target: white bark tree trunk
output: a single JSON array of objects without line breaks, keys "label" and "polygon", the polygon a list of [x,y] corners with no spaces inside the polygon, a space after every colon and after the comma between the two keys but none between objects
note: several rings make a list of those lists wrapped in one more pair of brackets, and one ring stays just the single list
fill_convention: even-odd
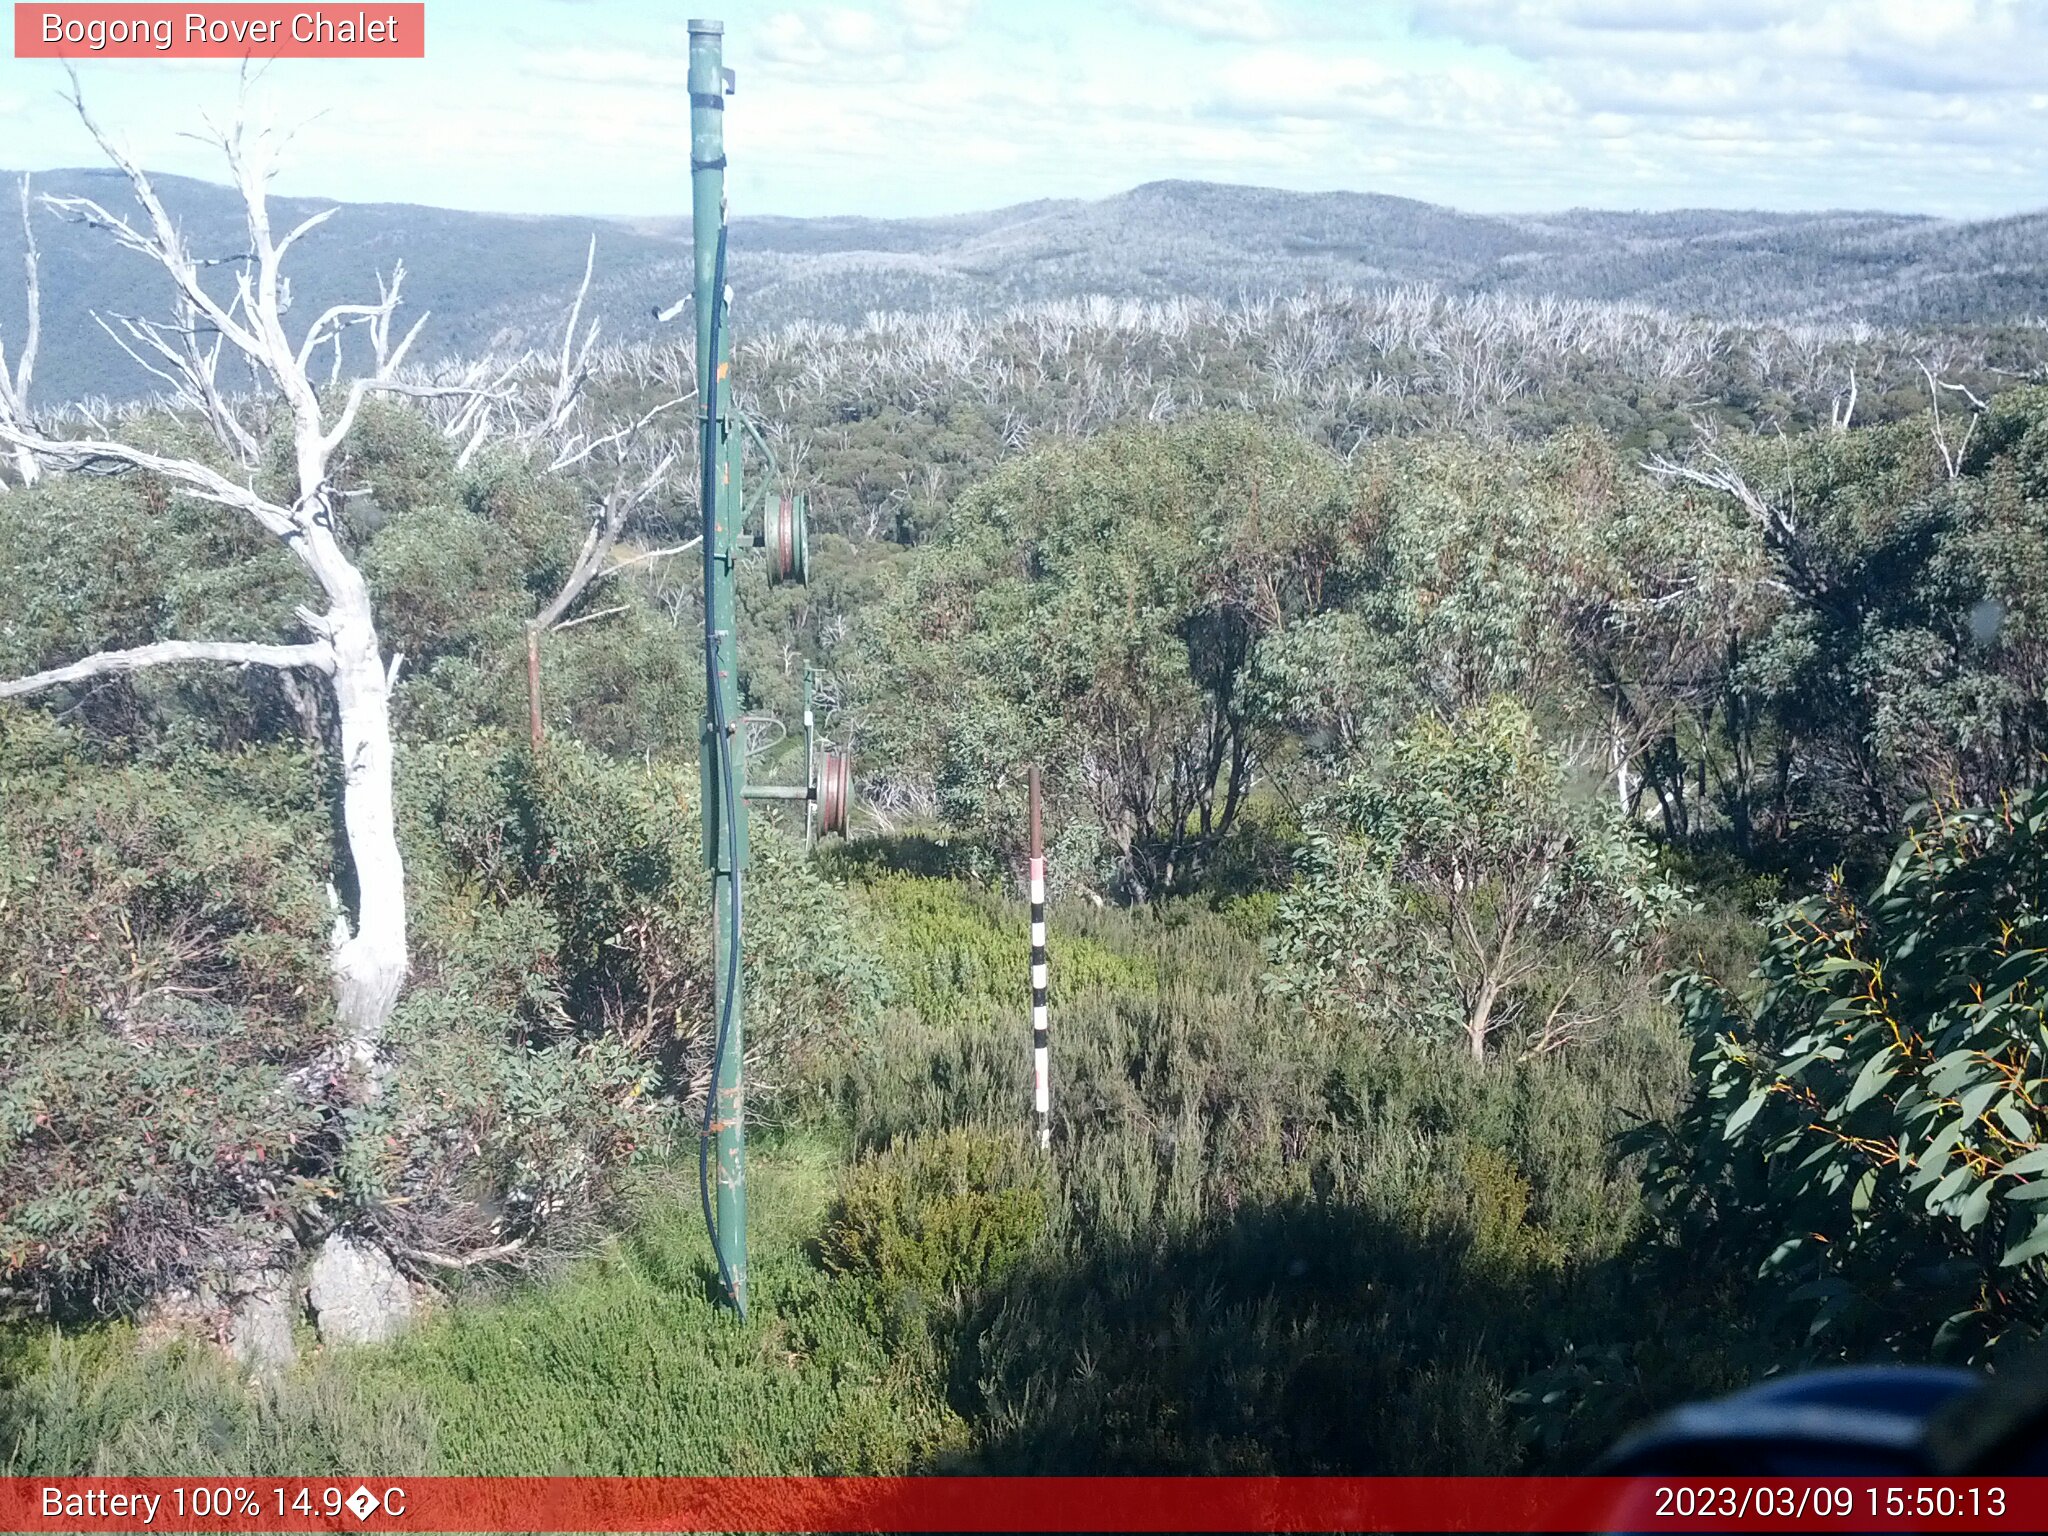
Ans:
[{"label": "white bark tree trunk", "polygon": [[[40,314],[39,255],[31,214],[30,181],[25,174],[19,182],[20,212],[23,229],[26,315],[24,332],[18,354],[10,371],[5,345],[0,345],[0,421],[26,425],[30,418],[28,402],[38,347]],[[11,456],[23,485],[34,485],[41,471],[37,459],[26,447],[16,445]]]},{"label": "white bark tree trunk", "polygon": [[[405,384],[395,377],[420,324],[394,342],[390,331],[403,277],[402,264],[381,287],[377,303],[331,305],[294,346],[284,322],[290,299],[280,266],[291,245],[325,221],[333,210],[315,214],[278,239],[270,224],[266,193],[268,166],[260,139],[254,155],[240,123],[219,138],[243,197],[251,252],[233,301],[222,303],[200,283],[201,267],[142,170],[110,141],[86,111],[74,79],[73,101],[85,125],[126,178],[145,217],[138,226],[83,197],[45,198],[51,207],[112,234],[117,243],[152,258],[172,279],[179,300],[176,324],[125,320],[132,356],[153,350],[165,367],[144,366],[176,385],[178,401],[201,413],[249,477],[239,482],[196,460],[174,459],[114,440],[48,437],[29,428],[18,412],[0,408],[0,442],[36,469],[42,461],[75,467],[121,466],[160,474],[184,492],[243,512],[291,549],[325,598],[324,610],[299,612],[314,641],[304,647],[175,641],[94,657],[0,687],[4,696],[146,665],[209,660],[309,668],[326,677],[333,689],[343,756],[342,819],[354,898],[334,923],[331,960],[346,1068],[360,1097],[379,1091],[378,1052],[408,971],[406,892],[395,818],[391,692],[401,658],[384,659],[365,576],[337,536],[328,467],[369,392],[464,394],[464,388],[430,389]],[[266,499],[253,488],[260,438],[216,385],[221,348],[228,347],[275,387],[289,408],[299,488],[289,506]],[[373,373],[353,379],[332,415],[308,374],[312,358],[346,327],[365,325],[375,359]]]},{"label": "white bark tree trunk", "polygon": [[[343,825],[356,885],[356,911],[352,929],[346,917],[337,920],[333,964],[339,1016],[352,1068],[369,1092],[375,1093],[374,1064],[386,1022],[395,1006],[408,968],[406,897],[393,800],[394,756],[389,705],[392,673],[383,662],[365,585],[352,567],[360,603],[337,604],[329,612],[335,661],[333,685],[338,711],[343,770]],[[343,606],[360,609],[346,615]]]}]

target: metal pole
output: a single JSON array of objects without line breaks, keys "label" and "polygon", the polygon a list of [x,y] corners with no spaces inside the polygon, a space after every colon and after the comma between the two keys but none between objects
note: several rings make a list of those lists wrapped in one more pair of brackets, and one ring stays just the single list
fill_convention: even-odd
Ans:
[{"label": "metal pole", "polygon": [[814,668],[806,664],[803,682],[803,723],[805,735],[805,847],[807,852],[815,848],[818,778],[815,737],[815,713],[814,709],[815,677]]},{"label": "metal pole", "polygon": [[728,786],[743,790],[744,754],[740,744],[734,591],[739,519],[731,481],[730,341],[723,278],[724,179],[723,112],[729,77],[722,65],[722,21],[688,21],[695,318],[699,399],[702,412],[704,602],[706,633],[706,707],[700,734],[707,863],[712,871],[715,938],[713,1024],[719,1046],[712,1083],[713,1105],[708,1117],[715,1148],[712,1165],[715,1240],[731,1302],[743,1315],[746,1307],[746,1234],[742,971],[738,963],[740,878],[747,864],[745,799],[736,792],[727,806]]},{"label": "metal pole", "polygon": [[1049,969],[1046,945],[1045,874],[1042,839],[1039,768],[1029,768],[1029,863],[1031,1016],[1034,1077],[1034,1106],[1039,1145],[1043,1149],[1050,1145],[1049,1038],[1047,996]]}]

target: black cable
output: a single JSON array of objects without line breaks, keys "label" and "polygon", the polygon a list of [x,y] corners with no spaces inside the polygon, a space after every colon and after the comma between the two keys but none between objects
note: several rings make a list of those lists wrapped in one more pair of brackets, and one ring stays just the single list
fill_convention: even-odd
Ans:
[{"label": "black cable", "polygon": [[715,265],[712,312],[709,329],[709,367],[701,370],[710,380],[700,438],[700,502],[703,524],[706,685],[726,833],[725,844],[732,863],[730,917],[727,932],[727,966],[700,1139],[700,1194],[704,1219],[723,1286],[743,1318],[746,1306],[737,1289],[714,1212],[711,1190],[710,1160],[718,1098],[720,1066],[733,1024],[738,983],[743,924],[736,786],[728,726],[719,680],[719,634],[712,629],[712,603],[719,543],[716,516],[718,486],[721,383],[718,370],[725,305],[727,230],[721,217]]}]

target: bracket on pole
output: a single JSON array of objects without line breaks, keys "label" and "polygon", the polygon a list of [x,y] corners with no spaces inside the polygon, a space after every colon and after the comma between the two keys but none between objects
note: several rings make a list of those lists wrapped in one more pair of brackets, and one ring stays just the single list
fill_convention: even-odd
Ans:
[{"label": "bracket on pole", "polygon": [[853,796],[849,755],[829,750],[820,751],[816,731],[815,696],[815,670],[807,665],[804,675],[804,720],[806,775],[803,785],[760,784],[747,786],[743,792],[749,799],[803,801],[805,808],[805,848],[813,848],[819,837],[833,835],[848,837]]}]

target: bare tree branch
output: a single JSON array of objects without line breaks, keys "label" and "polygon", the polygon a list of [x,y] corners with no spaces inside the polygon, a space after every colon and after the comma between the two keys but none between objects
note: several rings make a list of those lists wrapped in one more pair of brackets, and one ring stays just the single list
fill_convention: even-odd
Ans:
[{"label": "bare tree branch", "polygon": [[685,396],[660,403],[632,423],[598,439],[568,460],[579,463],[600,447],[607,450],[614,464],[613,483],[594,513],[591,525],[568,575],[559,591],[526,626],[530,738],[537,753],[542,745],[544,725],[541,703],[540,636],[554,629],[569,627],[560,622],[594,580],[605,572],[609,556],[632,513],[652,498],[677,462],[677,453],[673,446],[664,451],[644,476],[636,479],[632,473],[635,449],[643,432],[664,412],[689,397]]},{"label": "bare tree branch", "polygon": [[579,350],[576,345],[576,331],[593,278],[596,238],[593,233],[588,244],[585,272],[565,324],[555,382],[548,409],[539,428],[539,435],[546,435],[565,424],[589,375],[588,361],[599,331],[599,322],[594,319],[586,331]]},{"label": "bare tree branch", "polygon": [[99,676],[131,672],[159,666],[198,662],[308,669],[331,674],[335,663],[331,647],[324,641],[295,645],[237,642],[214,642],[169,640],[124,650],[103,652],[63,666],[17,679],[0,681],[0,698],[19,697]]},{"label": "bare tree branch", "polygon": [[1683,464],[1660,454],[1644,462],[1643,467],[1652,474],[1665,479],[1679,479],[1729,496],[1736,500],[1762,529],[1777,538],[1789,540],[1797,535],[1796,521],[1790,509],[1777,507],[1752,488],[1743,473],[1717,451],[1710,449],[1703,456],[1704,468]]},{"label": "bare tree branch", "polygon": [[[272,230],[267,199],[274,135],[246,131],[240,106],[231,128],[214,134],[241,196],[248,237],[232,301],[219,300],[200,280],[200,266],[145,173],[89,115],[74,71],[69,99],[104,154],[125,176],[144,217],[132,223],[88,198],[45,198],[45,205],[107,231],[120,244],[150,257],[171,279],[177,300],[173,322],[119,321],[135,355],[150,371],[182,381],[182,397],[201,406],[220,444],[242,461],[245,484],[196,459],[172,458],[115,440],[104,428],[91,437],[57,439],[20,423],[0,422],[0,441],[42,460],[88,473],[136,469],[158,474],[181,491],[246,513],[292,552],[325,599],[322,611],[299,610],[316,642],[302,647],[177,641],[99,656],[9,685],[10,694],[139,666],[194,660],[309,668],[323,672],[332,695],[341,750],[340,811],[354,877],[351,912],[337,911],[331,960],[347,1056],[367,1097],[380,1091],[376,1063],[383,1033],[409,966],[404,869],[393,802],[394,753],[390,704],[401,658],[384,656],[368,580],[336,525],[329,467],[368,392],[391,387],[419,330],[417,322],[394,346],[391,327],[402,289],[403,264],[379,282],[379,298],[314,323],[314,344],[301,350],[286,334],[291,287],[281,270],[282,256],[325,218],[304,219],[279,241]],[[223,396],[216,381],[224,347],[248,364],[261,395],[280,396],[288,415],[295,488],[287,505],[254,489],[259,425],[246,424]],[[332,421],[306,365],[344,320],[367,327],[375,365],[372,375],[353,379]]]},{"label": "bare tree branch", "polygon": [[196,461],[171,458],[108,439],[53,439],[0,421],[0,440],[69,469],[103,471],[109,468],[131,468],[157,474],[200,498],[247,512],[270,533],[290,541],[300,532],[292,512]]},{"label": "bare tree branch", "polygon": [[464,1270],[483,1264],[502,1261],[516,1255],[524,1246],[525,1238],[516,1238],[462,1256],[452,1256],[410,1247],[401,1247],[394,1250],[401,1256],[443,1269]]},{"label": "bare tree branch", "polygon": [[[1960,478],[1965,456],[1976,426],[1986,408],[1985,403],[1965,386],[1939,380],[1931,367],[1923,361],[1919,366],[1928,388],[1934,441],[1950,481]],[[1974,409],[1961,441],[1951,451],[1939,406],[1940,390],[1945,388],[1962,393]]]},{"label": "bare tree branch", "polygon": [[642,553],[617,562],[596,573],[594,580],[605,579],[637,565],[683,553],[698,547],[703,539],[699,534],[680,544]]},{"label": "bare tree branch", "polygon": [[693,389],[658,404],[635,421],[580,446],[572,440],[548,466],[548,473],[558,473],[585,461],[599,450],[621,444],[628,444],[637,437],[660,415],[695,398],[697,392]]},{"label": "bare tree branch", "polygon": [[576,626],[625,612],[628,605],[621,604],[597,610],[574,619],[564,621],[554,626],[552,632],[559,633]]},{"label": "bare tree branch", "polygon": [[[19,185],[20,213],[24,237],[26,320],[22,346],[10,374],[4,341],[0,341],[0,423],[12,423],[25,426],[29,420],[29,395],[39,342],[40,311],[39,258],[31,216],[30,177],[22,175]],[[24,484],[31,484],[38,478],[39,466],[32,452],[17,447],[14,461]]]},{"label": "bare tree branch", "polygon": [[1837,431],[1848,431],[1851,425],[1858,398],[1858,384],[1855,367],[1852,363],[1848,369],[1848,384],[1846,395],[1838,393],[1830,405],[1831,426]]}]

